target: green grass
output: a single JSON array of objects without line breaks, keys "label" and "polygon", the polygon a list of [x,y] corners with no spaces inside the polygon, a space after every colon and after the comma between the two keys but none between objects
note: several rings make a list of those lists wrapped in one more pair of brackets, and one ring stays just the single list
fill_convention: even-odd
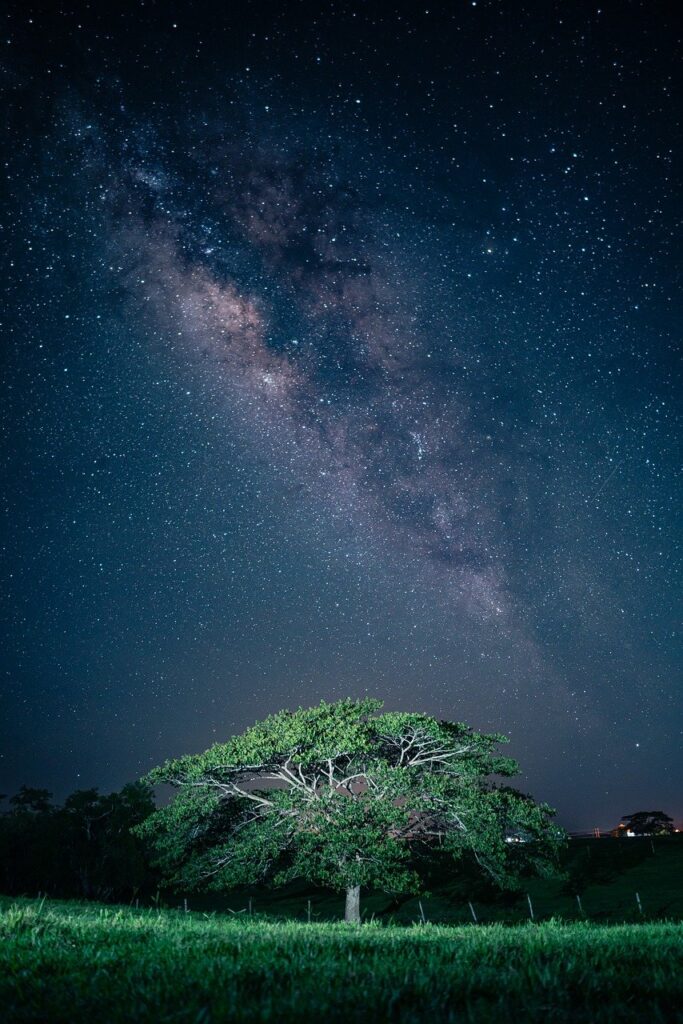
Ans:
[{"label": "green grass", "polygon": [[675,923],[599,925],[582,922],[448,927],[431,925],[410,927],[372,925],[357,929],[341,924],[308,924],[149,909],[137,910],[67,902],[5,899],[0,901],[0,1005],[4,1022],[137,1022],[207,1024],[218,1022],[416,1022],[546,1022],[641,1022],[668,1024],[679,1019],[683,990],[683,926]]}]

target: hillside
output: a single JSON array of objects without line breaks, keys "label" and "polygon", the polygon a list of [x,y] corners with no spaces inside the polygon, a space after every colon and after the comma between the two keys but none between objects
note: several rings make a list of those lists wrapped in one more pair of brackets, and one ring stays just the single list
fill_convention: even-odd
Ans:
[{"label": "hillside", "polygon": [[[530,879],[519,895],[500,894],[476,877],[454,878],[451,866],[433,877],[429,891],[418,898],[393,897],[382,893],[367,893],[363,900],[363,915],[408,924],[424,917],[435,923],[464,923],[472,920],[470,901],[480,922],[521,922],[529,917],[528,892],[536,918],[588,919],[598,921],[683,920],[683,836],[634,839],[580,839],[570,841],[563,857],[563,877],[555,879]],[[331,892],[294,883],[276,891],[262,886],[236,890],[224,897],[211,894],[161,895],[168,906],[183,906],[185,898],[191,908],[205,911],[230,910],[236,913],[261,913],[281,919],[307,919],[309,909],[314,920],[338,920],[343,914],[343,898]],[[642,914],[637,904],[636,892],[640,897]]]}]

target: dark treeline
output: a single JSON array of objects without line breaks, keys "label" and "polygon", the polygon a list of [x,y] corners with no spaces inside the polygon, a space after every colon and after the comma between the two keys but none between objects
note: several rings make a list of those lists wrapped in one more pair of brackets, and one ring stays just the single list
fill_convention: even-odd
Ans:
[{"label": "dark treeline", "polygon": [[[141,782],[126,785],[118,792],[101,795],[97,789],[77,790],[58,805],[47,789],[24,787],[6,801],[0,816],[0,894],[60,897],[118,902],[158,902],[163,881],[151,862],[143,842],[130,831],[156,809],[152,789]],[[672,833],[671,819],[659,812],[641,812],[624,817],[641,841],[598,839],[574,840],[563,853],[564,891],[572,896],[583,893],[589,886],[610,886],[623,873],[656,853],[650,837]],[[516,894],[501,894],[492,883],[478,877],[463,861],[457,871],[436,865],[428,887],[457,901],[474,898],[481,902],[514,903]],[[648,830],[637,828],[641,817],[648,817]],[[659,830],[652,829],[652,817],[658,818]],[[613,835],[626,834],[626,827],[614,831]]]},{"label": "dark treeline", "polygon": [[103,900],[129,900],[154,890],[158,881],[147,863],[141,842],[131,834],[131,828],[146,818],[155,809],[151,789],[140,783],[131,783],[118,792],[102,795],[95,788],[73,792],[60,806],[52,802],[52,795],[48,790],[24,787],[9,800],[4,813],[0,814],[0,891],[12,895],[35,895],[40,892],[54,896]]}]

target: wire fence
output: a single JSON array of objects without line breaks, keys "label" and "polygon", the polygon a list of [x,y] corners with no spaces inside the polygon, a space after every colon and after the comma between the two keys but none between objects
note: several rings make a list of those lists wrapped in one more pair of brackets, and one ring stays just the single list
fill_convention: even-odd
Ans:
[{"label": "wire fence", "polygon": [[[635,889],[617,893],[580,893],[551,897],[529,893],[520,894],[515,904],[503,906],[495,903],[473,900],[455,901],[423,894],[396,907],[383,906],[375,894],[368,896],[362,909],[362,919],[401,924],[424,924],[481,925],[498,923],[515,924],[546,921],[550,919],[573,921],[580,920],[607,923],[666,920],[683,920],[683,892],[677,900],[667,893],[645,895]],[[343,901],[310,897],[300,901],[256,899],[252,897],[241,906],[237,904],[212,908],[214,912],[249,918],[256,917],[280,920],[298,920],[310,923],[340,920],[343,916]],[[199,911],[204,912],[209,908],[200,900],[186,899],[176,907],[184,912]]]}]

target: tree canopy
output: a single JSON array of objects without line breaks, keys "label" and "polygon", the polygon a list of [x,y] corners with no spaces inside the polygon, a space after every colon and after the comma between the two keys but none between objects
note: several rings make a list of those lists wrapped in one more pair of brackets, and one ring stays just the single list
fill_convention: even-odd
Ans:
[{"label": "tree canopy", "polygon": [[151,877],[143,854],[143,844],[131,832],[131,828],[145,819],[155,809],[150,787],[139,783],[126,784],[120,792],[100,794],[97,789],[79,790],[69,795],[61,806],[52,803],[52,795],[48,790],[25,787],[9,799],[9,809],[0,815],[0,890],[9,893],[26,893],[47,892],[53,895],[103,899],[129,898],[156,879]]},{"label": "tree canopy", "polygon": [[675,831],[672,817],[660,810],[655,811],[641,811],[622,816],[620,828],[632,832],[636,835],[648,835],[669,834]]},{"label": "tree canopy", "polygon": [[420,889],[420,855],[438,849],[455,860],[469,858],[502,887],[514,887],[523,871],[549,872],[564,834],[552,823],[552,809],[497,781],[516,774],[517,763],[497,751],[505,736],[479,734],[464,724],[441,721],[420,713],[382,712],[381,700],[346,700],[275,714],[224,743],[216,744],[203,753],[170,760],[147,775],[145,782],[169,784],[179,790],[172,802],[153,813],[136,831],[150,842],[157,863],[171,885],[192,889],[222,890],[268,880],[277,884],[297,877],[347,893],[347,920],[358,920],[360,887],[414,893]]}]

